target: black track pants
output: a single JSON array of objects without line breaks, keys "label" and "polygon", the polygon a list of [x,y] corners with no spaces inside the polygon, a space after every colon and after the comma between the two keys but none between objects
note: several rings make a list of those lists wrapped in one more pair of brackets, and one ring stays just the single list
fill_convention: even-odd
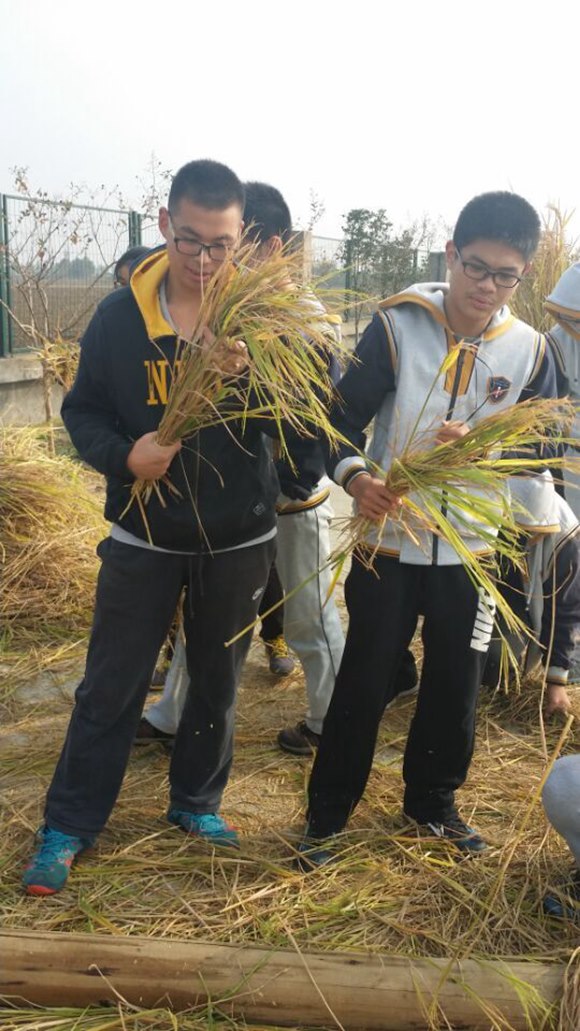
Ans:
[{"label": "black track pants", "polygon": [[461,566],[416,566],[378,555],[374,571],[368,571],[355,559],[346,583],[345,594],[350,620],[345,650],[309,783],[309,829],[312,836],[323,837],[342,829],[364,791],[371,768],[379,724],[386,703],[393,697],[395,675],[413,636],[419,615],[424,615],[423,630],[424,659],[417,706],[408,737],[403,770],[405,783],[404,812],[421,822],[444,818],[454,804],[454,791],[464,782],[473,752],[477,695],[493,621],[488,606],[484,604]]},{"label": "black track pants", "polygon": [[45,819],[51,828],[75,835],[92,838],[104,827],[119,792],[157,656],[173,618],[181,590],[185,585],[184,618],[188,665],[192,683],[177,734],[170,769],[171,805],[200,813],[217,811],[232,762],[236,688],[251,639],[251,632],[226,650],[223,643],[255,619],[275,551],[275,540],[213,556],[181,556],[151,551],[107,538],[97,549],[102,562],[98,581],[95,613],[84,678],[79,687],[65,742],[47,797]]}]

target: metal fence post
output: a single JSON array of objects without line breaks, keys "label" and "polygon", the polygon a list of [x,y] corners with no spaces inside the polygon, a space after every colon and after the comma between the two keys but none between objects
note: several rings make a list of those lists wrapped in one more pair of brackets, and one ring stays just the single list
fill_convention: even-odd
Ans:
[{"label": "metal fence post", "polygon": [[128,211],[128,242],[130,248],[142,245],[142,217],[140,213],[133,211]]},{"label": "metal fence post", "polygon": [[8,249],[9,245],[8,209],[7,198],[4,194],[0,194],[0,300],[4,303],[0,304],[0,357],[8,356],[12,352],[13,338],[13,330],[12,321],[8,309],[11,305],[10,270]]},{"label": "metal fence post", "polygon": [[344,249],[345,275],[345,299],[344,320],[347,321],[350,319],[350,306],[352,286],[352,241],[347,238],[345,242]]}]

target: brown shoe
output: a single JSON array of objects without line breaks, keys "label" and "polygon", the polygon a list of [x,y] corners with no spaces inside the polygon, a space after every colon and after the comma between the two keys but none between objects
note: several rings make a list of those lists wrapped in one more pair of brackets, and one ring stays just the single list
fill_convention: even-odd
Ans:
[{"label": "brown shoe", "polygon": [[304,720],[292,727],[287,727],[280,731],[277,739],[279,747],[286,752],[296,755],[303,756],[312,756],[319,744],[321,739],[321,735],[311,730]]},{"label": "brown shoe", "polygon": [[134,745],[143,745],[155,743],[173,743],[175,735],[161,731],[154,726],[143,716],[140,721],[137,730],[134,740]]}]

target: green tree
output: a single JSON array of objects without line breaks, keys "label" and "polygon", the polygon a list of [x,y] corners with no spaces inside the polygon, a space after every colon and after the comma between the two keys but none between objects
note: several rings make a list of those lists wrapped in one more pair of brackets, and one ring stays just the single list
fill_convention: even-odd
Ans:
[{"label": "green tree", "polygon": [[97,272],[96,266],[90,258],[84,256],[71,259],[66,258],[61,259],[54,267],[51,278],[54,280],[71,280],[87,282],[91,282],[96,278]]},{"label": "green tree", "polygon": [[355,340],[358,341],[360,321],[363,316],[376,301],[409,285],[415,279],[417,270],[416,227],[412,226],[395,235],[393,225],[384,209],[373,210],[361,208],[349,211],[343,221],[344,242],[342,248],[342,262],[346,272],[347,290],[353,291],[354,299],[351,309],[355,325]]}]

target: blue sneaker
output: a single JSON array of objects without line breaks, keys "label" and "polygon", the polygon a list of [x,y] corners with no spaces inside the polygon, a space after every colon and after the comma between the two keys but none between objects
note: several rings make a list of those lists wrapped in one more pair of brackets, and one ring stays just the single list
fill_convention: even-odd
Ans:
[{"label": "blue sneaker", "polygon": [[460,851],[468,855],[478,854],[488,849],[487,844],[480,834],[474,829],[466,824],[455,810],[451,812],[443,819],[435,819],[431,821],[418,821],[404,813],[405,817],[415,823],[419,830],[426,835],[448,841]]},{"label": "blue sneaker", "polygon": [[186,832],[208,842],[212,845],[239,848],[239,837],[236,829],[225,821],[218,813],[198,814],[174,808],[170,808],[167,815],[169,822],[179,827]]},{"label": "blue sneaker", "polygon": [[44,825],[37,834],[38,846],[25,870],[22,883],[26,889],[27,894],[40,896],[51,895],[61,890],[66,884],[72,864],[76,856],[94,843],[94,839],[86,839],[62,833]]}]

